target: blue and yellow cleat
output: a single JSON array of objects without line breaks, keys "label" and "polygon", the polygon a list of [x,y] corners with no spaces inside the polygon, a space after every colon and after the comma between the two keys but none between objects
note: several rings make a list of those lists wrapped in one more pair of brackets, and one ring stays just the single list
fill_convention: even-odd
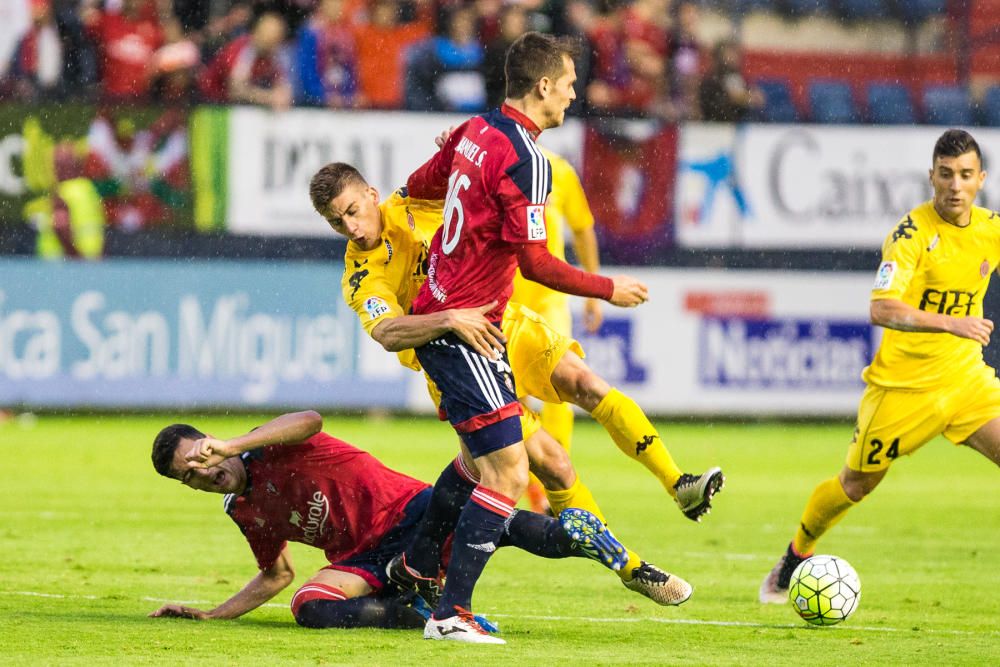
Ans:
[{"label": "blue and yellow cleat", "polygon": [[575,542],[585,556],[600,563],[611,570],[618,571],[628,563],[628,556],[627,551],[598,517],[588,511],[577,508],[568,508],[559,513],[559,521],[563,529]]}]

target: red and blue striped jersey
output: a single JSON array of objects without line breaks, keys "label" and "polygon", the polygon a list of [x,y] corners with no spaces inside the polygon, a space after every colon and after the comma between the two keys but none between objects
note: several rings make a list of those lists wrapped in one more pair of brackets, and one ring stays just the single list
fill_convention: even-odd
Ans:
[{"label": "red and blue striped jersey", "polygon": [[444,199],[443,223],[430,244],[427,279],[412,304],[412,312],[418,314],[485,305],[496,299],[499,304],[486,316],[492,321],[500,321],[512,291],[512,282],[517,263],[517,248],[522,243],[546,243],[545,203],[551,188],[551,167],[535,141],[540,130],[528,117],[505,105],[501,109],[470,119],[454,131],[440,151],[410,176],[407,183],[410,196],[422,199]]}]

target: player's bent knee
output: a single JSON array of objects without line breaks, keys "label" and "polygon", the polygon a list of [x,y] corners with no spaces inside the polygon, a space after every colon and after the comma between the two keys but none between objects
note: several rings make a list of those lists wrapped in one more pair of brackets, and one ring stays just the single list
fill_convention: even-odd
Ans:
[{"label": "player's bent knee", "polygon": [[844,485],[844,492],[850,500],[855,503],[860,502],[871,490],[866,491],[862,486],[855,484]]},{"label": "player's bent knee", "polygon": [[495,485],[486,484],[486,486],[506,495],[512,499],[519,499],[525,492],[529,483],[528,466],[526,465],[512,468],[498,472]]},{"label": "player's bent knee", "polygon": [[590,405],[596,406],[611,390],[610,385],[602,378],[588,368],[580,377],[578,383],[578,391],[585,406]]},{"label": "player's bent knee", "polygon": [[571,488],[576,478],[576,473],[568,457],[563,460],[552,457],[547,457],[537,465],[532,465],[531,470],[547,490],[554,491],[567,490]]},{"label": "player's bent knee", "polygon": [[341,625],[331,625],[331,620],[328,608],[330,601],[312,600],[301,605],[293,611],[294,618],[297,624],[303,627],[317,629],[331,627],[344,627]]},{"label": "player's bent knee", "polygon": [[879,471],[872,473],[864,473],[856,471],[845,470],[840,477],[840,482],[845,494],[852,502],[856,503],[861,501],[875,489],[884,477],[888,470]]},{"label": "player's bent knee", "polygon": [[304,627],[316,628],[333,627],[348,627],[338,623],[339,615],[330,613],[331,609],[330,605],[342,602],[348,599],[344,591],[332,586],[311,581],[301,587],[293,596],[290,603],[291,612],[297,623]]},{"label": "player's bent knee", "polygon": [[507,471],[502,477],[501,483],[502,487],[501,491],[513,499],[519,498],[526,492],[529,481],[528,466]]},{"label": "player's bent knee", "polygon": [[536,476],[545,488],[551,491],[565,490],[570,489],[576,478],[576,473],[567,451],[554,439],[544,431],[538,431],[524,443],[528,454],[530,471]]},{"label": "player's bent knee", "polygon": [[560,363],[553,374],[551,380],[559,395],[563,400],[577,405],[589,411],[593,409],[607,395],[611,388],[609,384],[592,370],[580,359],[572,355],[567,355]]}]

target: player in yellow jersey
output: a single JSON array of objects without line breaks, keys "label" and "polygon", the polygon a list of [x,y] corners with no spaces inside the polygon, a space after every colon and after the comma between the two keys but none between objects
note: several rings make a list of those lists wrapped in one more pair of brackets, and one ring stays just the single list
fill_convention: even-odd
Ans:
[{"label": "player in yellow jersey", "polygon": [[[546,203],[546,222],[547,246],[552,255],[565,260],[565,246],[564,229],[569,228],[576,256],[582,268],[590,273],[598,272],[600,267],[593,215],[576,171],[566,159],[543,148],[543,153],[551,165],[552,190]],[[518,270],[515,276],[511,301],[521,304],[539,314],[556,332],[568,338],[572,338],[572,322],[567,295],[524,278]],[[565,402],[547,402],[542,404],[540,415],[541,426],[569,452],[571,447],[574,416],[572,406]],[[584,327],[592,334],[599,329],[602,319],[600,300],[587,298],[584,303]],[[539,482],[533,479],[528,488],[528,495],[535,510],[545,510],[544,494]]]},{"label": "player in yellow jersey", "polygon": [[[412,348],[446,332],[457,333],[482,355],[492,357],[492,349],[509,339],[510,359],[519,394],[524,390],[545,401],[561,400],[554,385],[555,370],[572,358],[582,366],[580,356],[565,354],[571,349],[582,355],[577,342],[557,334],[538,316],[514,304],[505,315],[502,333],[482,316],[492,305],[423,315],[406,315],[407,306],[424,278],[427,245],[433,233],[441,223],[441,203],[410,200],[397,192],[379,206],[377,192],[349,165],[335,164],[322,168],[310,185],[314,205],[334,230],[349,237],[343,286],[345,300],[357,311],[367,332],[388,350],[399,352],[402,364],[419,370]],[[546,484],[548,499],[556,511],[576,506],[602,516],[589,491],[578,478],[564,450],[540,428],[529,412],[524,429],[533,469]],[[664,604],[676,604],[688,595],[665,586],[664,573],[629,551],[629,563],[619,571],[626,586]],[[687,516],[696,520],[707,510],[713,494],[722,486],[722,473],[716,468],[701,476],[678,474],[676,496],[693,508]],[[629,410],[611,410],[611,424],[633,418]],[[577,379],[577,383],[598,384],[584,365],[587,375]],[[574,378],[574,366],[560,375]],[[471,460],[466,457],[465,466],[472,469]]]},{"label": "player in yellow jersey", "polygon": [[871,322],[886,329],[878,351],[863,375],[867,386],[860,403],[854,436],[842,472],[818,485],[808,501],[791,544],[760,587],[760,602],[786,602],[790,577],[796,565],[811,554],[819,538],[880,483],[897,457],[910,454],[941,433],[955,445],[966,444],[1000,466],[1000,380],[983,359],[982,349],[989,341],[994,323],[983,317],[983,300],[991,273],[1000,265],[1000,215],[973,204],[986,178],[979,144],[965,131],[948,129],[935,144],[930,175],[934,198],[909,212],[887,236],[871,296]]}]

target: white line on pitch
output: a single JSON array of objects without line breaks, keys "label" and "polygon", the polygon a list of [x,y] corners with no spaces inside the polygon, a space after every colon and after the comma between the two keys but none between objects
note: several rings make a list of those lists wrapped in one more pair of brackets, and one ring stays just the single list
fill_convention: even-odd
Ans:
[{"label": "white line on pitch", "polygon": [[[533,620],[600,623],[654,623],[684,625],[698,625],[722,627],[739,627],[773,629],[808,629],[808,626],[795,623],[784,624],[741,621],[723,621],[696,619],[672,619],[656,617],[635,617],[615,618],[572,616],[489,613],[488,618],[513,618]],[[112,597],[104,598],[92,595],[73,595],[46,593],[27,591],[0,591],[0,594],[61,599],[120,600]],[[840,631],[885,632],[917,632],[912,629],[889,627],[848,625],[846,626],[825,626]],[[930,634],[973,635],[977,636],[990,635],[1000,635],[1000,631],[977,631],[934,629],[920,629],[919,632]],[[173,604],[213,604],[207,600],[175,600],[151,597],[141,597],[140,601],[159,602]],[[287,608],[288,604],[266,603],[260,607]]]},{"label": "white line on pitch", "polygon": [[[696,619],[673,619],[654,617],[628,618],[613,618],[511,614],[497,614],[489,613],[487,618],[518,618],[522,619],[600,623],[655,623],[685,625],[699,625],[725,627],[741,627],[771,629],[809,629],[805,625],[736,621],[720,621]],[[903,628],[849,625],[845,626],[824,626],[843,631],[888,632],[909,632],[913,630]],[[976,631],[933,629],[920,629],[918,632],[938,634],[969,635],[998,635],[999,631]]]},{"label": "white line on pitch", "polygon": [[97,596],[89,595],[71,595],[47,593],[27,591],[0,591],[0,593],[8,595],[15,595],[48,598],[75,599],[85,599],[94,600],[101,599]]}]

